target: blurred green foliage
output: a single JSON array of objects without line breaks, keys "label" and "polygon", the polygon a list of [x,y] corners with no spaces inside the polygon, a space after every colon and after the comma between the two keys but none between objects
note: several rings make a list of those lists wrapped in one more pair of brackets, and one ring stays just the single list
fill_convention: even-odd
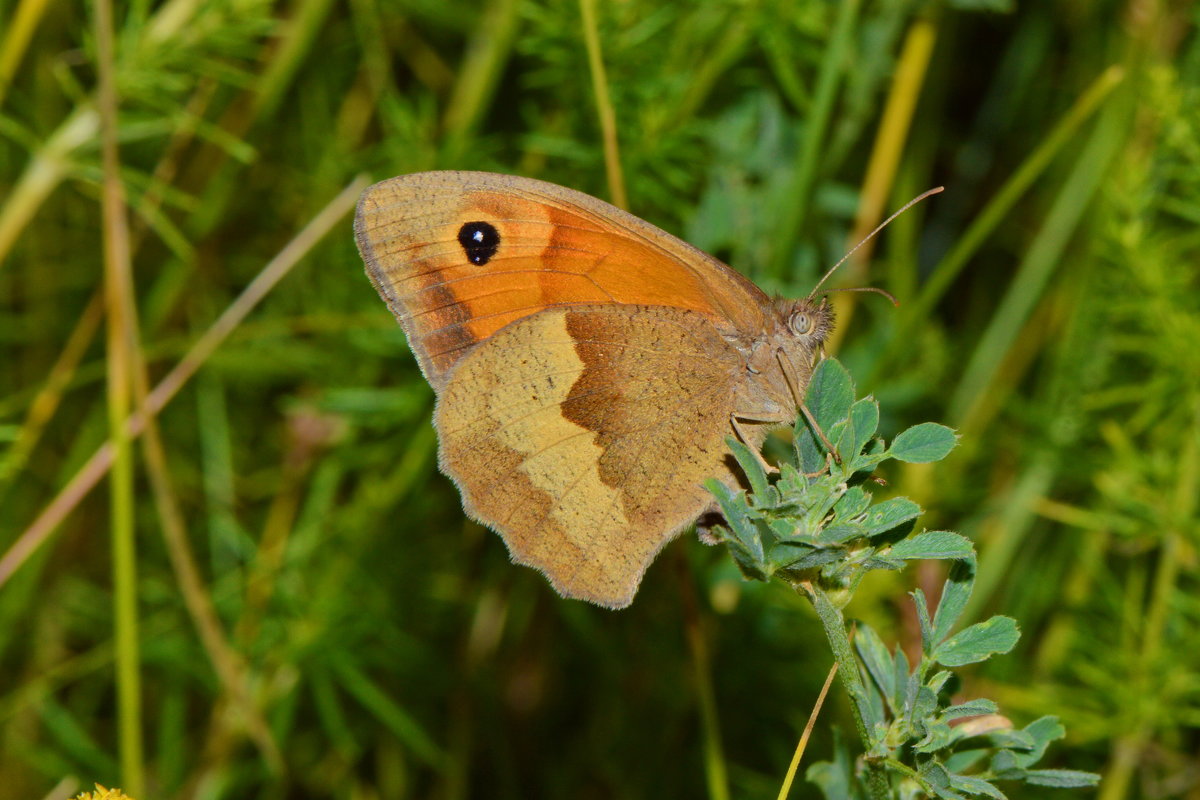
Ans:
[{"label": "blurred green foliage", "polygon": [[[888,466],[891,488],[928,508],[927,526],[958,529],[976,542],[980,570],[963,625],[1003,612],[1021,622],[1016,651],[965,675],[962,698],[994,697],[1018,727],[1054,713],[1070,732],[1042,765],[1099,771],[1104,800],[1194,796],[1200,789],[1200,604],[1196,603],[1200,445],[1200,10],[1185,0],[1012,3],[735,0],[694,3],[598,3],[598,29],[632,211],[714,253],[776,292],[802,295],[847,248],[866,200],[891,208],[935,183],[948,190],[905,214],[880,237],[873,259],[847,263],[841,280],[889,288],[903,306],[843,295],[839,355],[863,390],[879,398],[883,436],[928,419],[958,428],[962,444],[940,465]],[[663,553],[629,612],[613,613],[557,598],[536,572],[511,566],[498,537],[464,522],[454,488],[436,472],[429,389],[357,261],[347,216],[231,335],[159,416],[169,472],[201,578],[244,686],[234,689],[184,601],[195,602],[170,561],[141,449],[134,449],[148,797],[699,797],[709,792],[717,763],[736,797],[773,797],[830,663],[816,618],[786,591],[742,582],[726,553],[685,539]],[[122,172],[129,205],[136,305],[151,383],[161,378],[262,267],[360,171],[378,178],[435,167],[523,173],[607,197],[604,154],[578,4],[561,0],[166,1],[115,8]],[[103,279],[96,48],[90,5],[0,1],[0,548],[11,548],[108,435],[103,387],[109,369],[96,298]],[[4,797],[66,796],[75,787],[118,784],[108,492],[96,489],[0,587],[0,776]],[[936,564],[899,577],[873,574],[846,611],[913,654],[921,645],[907,578],[933,596],[945,577]],[[834,692],[805,760],[831,757],[833,722],[847,728],[850,707]],[[887,126],[883,110],[908,100],[912,130]],[[899,155],[894,175],[871,165],[892,146]]]}]

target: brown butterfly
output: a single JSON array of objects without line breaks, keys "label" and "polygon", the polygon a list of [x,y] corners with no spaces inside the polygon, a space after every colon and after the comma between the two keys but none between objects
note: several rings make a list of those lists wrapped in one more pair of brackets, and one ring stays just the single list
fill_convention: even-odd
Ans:
[{"label": "brown butterfly", "polygon": [[515,562],[539,568],[561,594],[615,608],[629,605],[646,569],[660,549],[713,503],[702,482],[712,477],[735,487],[739,475],[723,440],[733,434],[757,450],[770,428],[793,422],[820,347],[832,328],[832,312],[824,301],[774,299],[726,265],[629,213],[582,193],[537,180],[479,172],[427,172],[389,179],[364,191],[354,222],[358,247],[374,286],[402,325],[423,372],[438,396],[434,419],[439,438],[439,465],[460,489],[467,514],[501,533]]}]

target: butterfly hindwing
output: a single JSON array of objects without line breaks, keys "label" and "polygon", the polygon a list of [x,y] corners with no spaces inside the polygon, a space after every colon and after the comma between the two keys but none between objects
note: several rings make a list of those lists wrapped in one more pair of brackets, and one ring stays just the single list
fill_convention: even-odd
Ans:
[{"label": "butterfly hindwing", "polygon": [[468,513],[502,534],[515,561],[541,569],[561,593],[612,607],[628,605],[649,563],[664,544],[712,502],[701,483],[709,477],[735,482],[724,444],[740,362],[738,353],[701,313],[655,307],[601,305],[547,310],[513,323],[478,346],[451,371],[435,416],[441,442],[440,466],[460,487]]}]

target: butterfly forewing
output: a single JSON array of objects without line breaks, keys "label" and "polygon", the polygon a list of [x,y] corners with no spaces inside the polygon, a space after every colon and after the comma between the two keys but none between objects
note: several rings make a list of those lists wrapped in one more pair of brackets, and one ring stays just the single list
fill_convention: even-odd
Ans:
[{"label": "butterfly forewing", "polygon": [[765,295],[749,281],[716,260],[646,222],[587,195],[537,180],[474,172],[432,172],[398,177],[369,187],[360,201],[355,224],[359,248],[373,283],[406,330],[412,348],[432,385],[440,389],[449,370],[471,347],[512,322],[547,308],[606,303],[663,306],[697,311],[728,332],[761,329]]}]

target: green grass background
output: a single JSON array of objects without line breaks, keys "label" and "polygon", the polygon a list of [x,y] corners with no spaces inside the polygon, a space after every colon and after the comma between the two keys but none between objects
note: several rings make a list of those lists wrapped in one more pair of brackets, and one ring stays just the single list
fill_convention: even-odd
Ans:
[{"label": "green grass background", "polygon": [[[995,698],[1017,725],[1057,713],[1069,731],[1043,764],[1102,772],[1100,798],[1200,798],[1200,595],[1196,594],[1200,456],[1200,9],[1190,0],[599,2],[592,26],[575,0],[174,0],[117,4],[112,58],[97,35],[94,2],[0,0],[0,549],[0,797],[64,797],[97,781],[156,798],[592,798],[721,797],[721,772],[733,798],[773,797],[831,660],[812,612],[784,588],[742,584],[726,553],[684,536],[657,560],[631,610],[615,613],[559,599],[534,571],[512,566],[498,537],[464,520],[453,486],[436,472],[431,396],[396,325],[361,271],[344,202],[327,234],[299,238],[295,266],[210,354],[184,355],[251,280],[359,174],[376,179],[431,168],[483,169],[539,177],[611,199],[618,164],[632,211],[724,259],[771,291],[800,296],[878,215],[934,184],[948,189],[900,218],[838,281],[887,288],[902,301],[843,294],[837,354],[882,405],[884,435],[928,419],[957,427],[963,444],[940,465],[892,470],[886,491],[910,495],[930,511],[922,524],[964,531],[980,548],[980,577],[968,622],[998,612],[1020,619],[1019,649],[965,675],[965,690]],[[149,452],[136,440],[118,460],[117,483],[74,493],[63,519],[40,517],[110,434],[106,383],[144,365],[152,387],[182,360],[199,368],[161,412]],[[941,582],[935,566],[867,582],[848,611],[908,648],[919,640],[906,590]],[[104,302],[106,223],[101,196],[118,173],[128,207],[131,303]],[[849,708],[835,687],[804,761],[829,756],[833,725],[851,731]],[[103,167],[104,71],[115,76],[120,173]],[[599,44],[609,102],[598,107],[587,37]],[[106,325],[127,332],[136,309],[137,345],[106,346]],[[136,544],[136,572],[120,565],[123,542]],[[713,689],[715,718],[702,715],[704,685]]]}]

